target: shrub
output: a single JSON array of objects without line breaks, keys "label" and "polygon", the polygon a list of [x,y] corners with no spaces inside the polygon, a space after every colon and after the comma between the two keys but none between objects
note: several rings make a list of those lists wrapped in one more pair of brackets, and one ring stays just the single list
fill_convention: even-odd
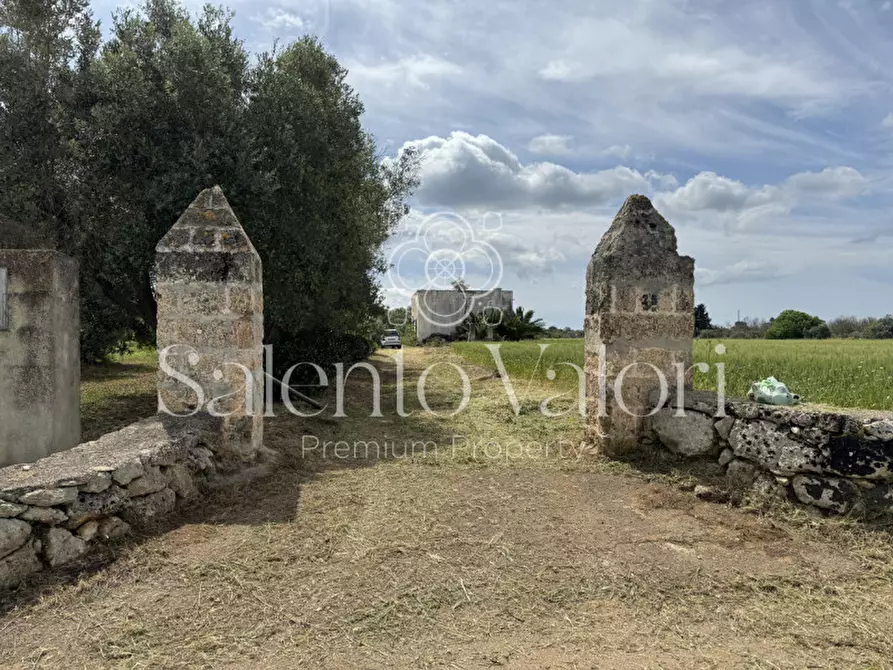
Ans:
[{"label": "shrub", "polygon": [[867,326],[863,332],[863,337],[870,339],[889,339],[893,338],[893,315],[888,315],[884,317],[873,321]]},{"label": "shrub", "polygon": [[811,329],[824,324],[820,318],[795,310],[785,310],[775,319],[765,333],[765,339],[802,339],[806,337],[806,333]]},{"label": "shrub", "polygon": [[815,339],[819,340],[824,339],[829,339],[831,336],[831,330],[827,324],[823,323],[808,329],[805,333],[805,339]]},{"label": "shrub", "polygon": [[496,328],[496,334],[504,340],[517,341],[541,337],[547,332],[542,319],[534,318],[534,310],[525,310],[519,306],[514,312],[503,316],[503,320]]}]

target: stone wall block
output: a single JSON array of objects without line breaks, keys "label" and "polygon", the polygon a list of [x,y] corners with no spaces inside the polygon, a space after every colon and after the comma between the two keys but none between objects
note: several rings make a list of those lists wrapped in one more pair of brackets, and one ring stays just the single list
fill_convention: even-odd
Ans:
[{"label": "stone wall block", "polygon": [[19,518],[28,521],[37,522],[49,525],[57,525],[66,522],[68,518],[67,514],[60,509],[47,507],[30,507],[18,516]]},{"label": "stone wall block", "polygon": [[168,483],[167,477],[162,473],[160,468],[156,466],[149,466],[145,471],[144,475],[131,481],[127,486],[127,492],[130,497],[136,497],[150,494],[164,489]]},{"label": "stone wall block", "polygon": [[23,504],[42,507],[49,507],[73,502],[77,497],[77,489],[73,487],[66,488],[44,489],[39,489],[31,491],[19,497],[19,502]]},{"label": "stone wall block", "polygon": [[24,545],[31,533],[31,527],[29,523],[16,519],[2,519],[0,522],[0,557],[4,557],[18,549]]},{"label": "stone wall block", "polygon": [[669,409],[663,409],[649,419],[650,426],[657,435],[661,443],[670,450],[687,457],[714,456],[719,452],[719,445],[714,431],[712,418],[696,412],[689,412],[681,416],[676,416],[675,410]]},{"label": "stone wall block", "polygon": [[169,514],[174,510],[176,503],[176,495],[171,489],[166,488],[155,493],[132,499],[130,505],[121,512],[121,517],[129,523],[134,524],[150,521]]},{"label": "stone wall block", "polygon": [[852,510],[860,501],[861,497],[860,488],[845,479],[821,477],[810,475],[798,475],[792,479],[792,488],[797,498],[804,503],[841,514],[845,514]]},{"label": "stone wall block", "polygon": [[63,528],[52,528],[47,531],[43,541],[43,550],[45,558],[51,567],[56,567],[70,562],[87,553],[87,543]]},{"label": "stone wall block", "polygon": [[40,571],[43,567],[38,555],[37,547],[40,545],[35,541],[31,541],[12,553],[0,559],[0,589],[12,588],[26,579],[31,575]]}]

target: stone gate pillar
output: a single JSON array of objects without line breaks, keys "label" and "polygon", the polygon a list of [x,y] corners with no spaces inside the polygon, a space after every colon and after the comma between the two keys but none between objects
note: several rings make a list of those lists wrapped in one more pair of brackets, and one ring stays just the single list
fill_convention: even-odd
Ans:
[{"label": "stone gate pillar", "polygon": [[587,441],[601,453],[613,457],[636,450],[641,436],[643,418],[649,411],[649,391],[658,387],[662,376],[671,387],[676,385],[678,365],[684,365],[686,385],[690,384],[694,322],[694,259],[678,255],[675,231],[644,195],[633,195],[626,200],[596,249],[587,270],[585,333],[585,372],[587,384]]},{"label": "stone gate pillar", "polygon": [[201,193],[156,247],[157,343],[160,357],[159,382],[159,412],[179,415],[210,414],[221,416],[222,436],[218,461],[233,468],[256,459],[262,447],[263,421],[263,307],[262,270],[260,258],[229,205],[221,189],[216,186]]}]

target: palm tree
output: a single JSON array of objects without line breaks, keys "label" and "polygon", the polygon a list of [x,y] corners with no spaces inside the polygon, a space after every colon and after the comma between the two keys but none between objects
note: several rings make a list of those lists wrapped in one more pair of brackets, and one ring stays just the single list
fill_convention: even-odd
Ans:
[{"label": "palm tree", "polygon": [[526,339],[534,339],[545,334],[546,330],[543,319],[534,318],[534,310],[529,310],[525,311],[520,305],[508,318],[503,319],[502,323],[496,328],[497,334],[504,339],[514,341],[518,341]]}]

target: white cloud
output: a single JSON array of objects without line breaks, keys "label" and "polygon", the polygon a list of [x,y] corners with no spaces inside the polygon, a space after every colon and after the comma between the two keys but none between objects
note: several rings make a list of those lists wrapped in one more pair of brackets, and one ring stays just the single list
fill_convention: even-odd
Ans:
[{"label": "white cloud", "polygon": [[791,272],[769,262],[756,260],[743,260],[720,270],[713,270],[705,268],[696,268],[695,273],[697,285],[703,287],[718,285],[751,282],[771,281],[791,274]]},{"label": "white cloud", "polygon": [[568,145],[574,138],[569,135],[544,134],[533,138],[528,144],[528,150],[536,154],[555,155],[565,155],[571,153],[571,149]]},{"label": "white cloud", "polygon": [[427,90],[441,79],[462,73],[461,67],[449,61],[426,54],[420,54],[412,56],[383,62],[373,65],[361,62],[348,62],[347,67],[354,81],[360,80],[361,84],[390,87],[407,85],[421,89]]},{"label": "white cloud", "polygon": [[869,186],[869,180],[853,167],[839,166],[831,168],[826,168],[820,172],[806,172],[793,175],[784,182],[783,188],[786,192],[799,199],[811,197],[833,200],[851,198],[865,193]]},{"label": "white cloud", "polygon": [[814,201],[827,201],[842,200],[859,196],[868,190],[870,181],[853,167],[839,166],[816,172],[803,172],[792,175],[779,184],[750,187],[739,181],[710,172],[702,172],[694,176],[684,185],[671,192],[662,193],[657,196],[657,204],[675,213],[689,215],[703,211],[739,214],[745,214],[754,219],[762,215],[790,212],[796,207],[809,204]]},{"label": "white cloud", "polygon": [[464,132],[452,132],[448,138],[433,136],[422,140],[407,142],[404,147],[414,146],[420,153],[421,185],[417,193],[418,201],[428,206],[484,208],[515,210],[536,207],[550,208],[598,206],[650,188],[649,180],[637,170],[620,166],[606,170],[590,172],[576,172],[555,163],[545,162],[522,164],[516,155],[490,137],[483,135],[473,136]]},{"label": "white cloud", "polygon": [[658,190],[668,190],[677,188],[679,184],[677,178],[672,174],[666,174],[660,173],[654,170],[650,170],[645,173],[645,178]]},{"label": "white cloud", "polygon": [[264,27],[271,30],[288,29],[292,29],[303,30],[307,27],[303,19],[298,14],[278,8],[269,8],[264,16],[257,18]]},{"label": "white cloud", "polygon": [[621,159],[627,159],[631,156],[633,151],[631,146],[627,144],[623,145],[613,145],[605,149],[600,152],[602,156],[615,157]]},{"label": "white cloud", "polygon": [[568,63],[560,59],[550,61],[538,72],[543,79],[568,83],[572,83],[585,80],[587,76],[584,70],[579,64],[573,63]]},{"label": "white cloud", "polygon": [[881,127],[887,129],[893,129],[893,113],[889,113],[881,122]]}]

